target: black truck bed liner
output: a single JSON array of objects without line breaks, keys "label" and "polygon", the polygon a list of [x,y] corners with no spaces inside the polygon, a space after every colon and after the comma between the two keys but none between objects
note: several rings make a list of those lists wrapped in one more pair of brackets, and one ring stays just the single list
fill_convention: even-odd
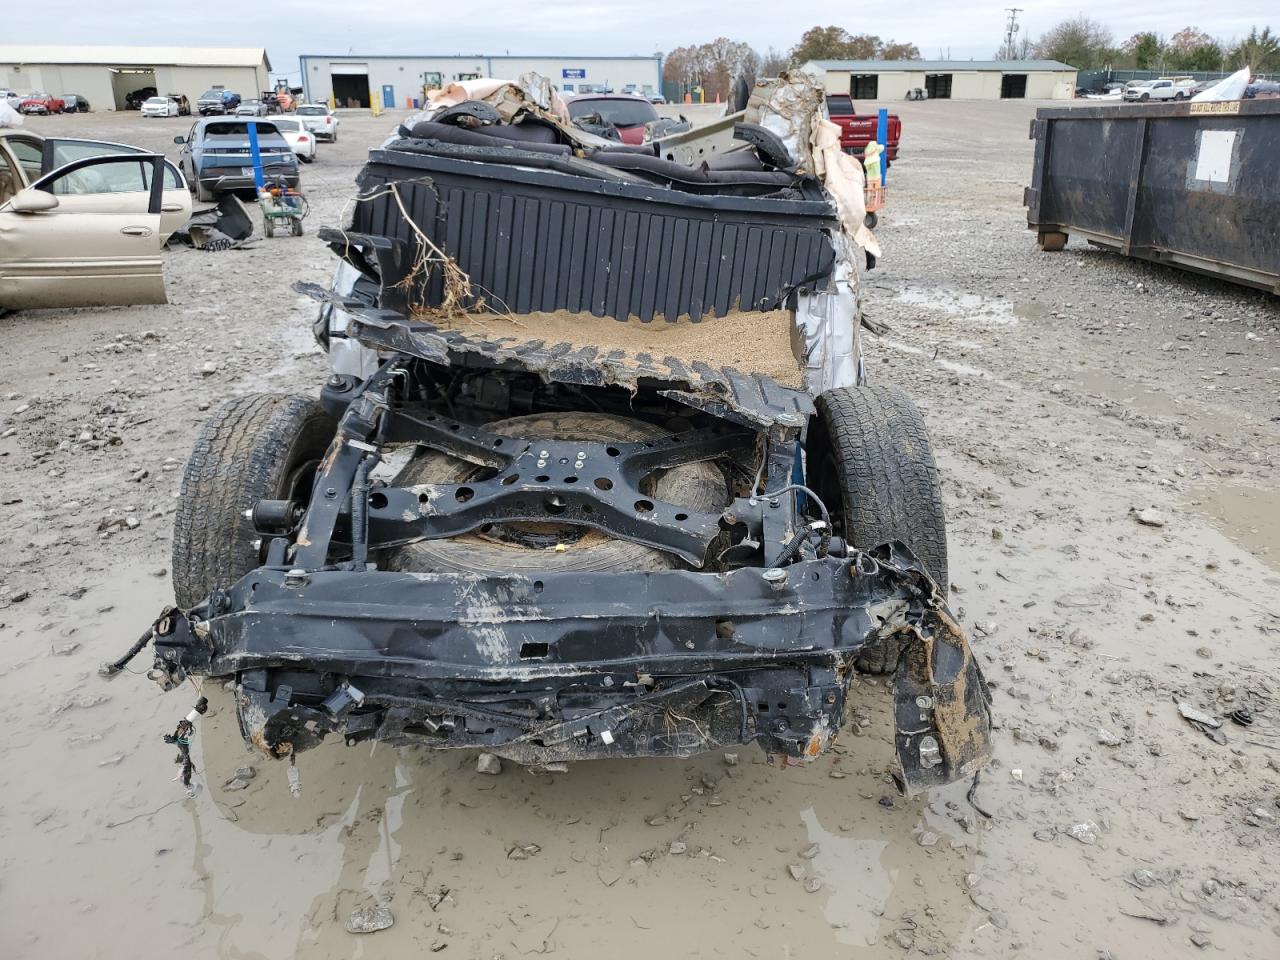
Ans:
[{"label": "black truck bed liner", "polygon": [[830,233],[839,229],[835,212],[816,182],[801,178],[765,197],[691,193],[654,183],[589,176],[589,161],[554,159],[582,167],[581,174],[546,168],[547,155],[530,153],[521,166],[523,150],[506,150],[505,163],[466,159],[468,147],[431,143],[432,153],[410,148],[421,141],[405,141],[401,149],[374,150],[360,179],[363,199],[354,210],[351,234],[381,237],[386,241],[365,254],[375,257],[381,274],[383,307],[408,311],[441,306],[445,299],[445,281],[439,269],[415,276],[420,230],[469,277],[473,289],[472,308],[481,297],[490,308],[516,313],[566,311],[638,319],[722,316],[733,310],[773,310],[798,286],[824,287],[836,261]]}]

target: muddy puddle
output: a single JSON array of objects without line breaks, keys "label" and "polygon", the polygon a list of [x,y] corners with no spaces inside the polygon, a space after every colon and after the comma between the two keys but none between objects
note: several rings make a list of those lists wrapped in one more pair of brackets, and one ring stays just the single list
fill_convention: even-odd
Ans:
[{"label": "muddy puddle", "polygon": [[[854,696],[855,717],[831,754],[805,768],[776,769],[753,747],[681,761],[599,761],[538,777],[509,763],[497,778],[475,773],[473,755],[331,743],[299,758],[300,797],[290,795],[286,765],[257,758],[242,746],[226,691],[209,689],[212,710],[198,730],[196,753],[202,792],[188,800],[173,777],[172,749],[160,741],[197,695],[192,688],[165,694],[136,674],[100,681],[95,666],[117,652],[167,597],[167,581],[138,565],[114,570],[81,597],[7,608],[0,692],[9,736],[1,749],[5,875],[0,922],[15,958],[85,955],[136,957],[140,932],[158,955],[350,958],[422,952],[444,944],[463,956],[593,955],[604,941],[620,957],[649,957],[659,941],[688,956],[902,955],[1006,956],[1030,940],[1049,956],[1151,955],[1180,947],[1198,923],[1241,956],[1266,956],[1268,905],[1249,898],[1249,866],[1218,858],[1226,817],[1209,802],[1221,783],[1194,783],[1200,764],[1230,757],[1179,720],[1168,696],[1150,696],[1153,663],[1195,663],[1197,646],[1224,641],[1222,623],[1261,615],[1188,574],[1161,587],[1184,602],[1176,629],[1139,569],[1100,542],[1081,543],[1068,524],[1006,537],[995,552],[962,520],[954,527],[954,605],[969,624],[996,696],[997,754],[969,803],[963,783],[905,802],[882,774],[890,757],[888,697],[882,684],[864,678]],[[343,929],[353,908],[389,904],[396,925],[364,939]],[[1225,566],[1248,561],[1231,543],[1207,531],[1182,545]],[[1173,870],[1172,887],[1133,888],[1125,878]],[[223,786],[245,764],[257,772],[242,790]],[[1245,643],[1215,657],[1235,665],[1255,653]],[[1115,702],[1093,701],[1092,691],[1121,694],[1143,674],[1149,679]],[[1234,574],[1229,595],[1246,595],[1253,571]],[[1121,747],[1098,746],[1099,726],[1116,731]],[[1095,825],[1090,844],[1069,835],[1079,823]],[[1165,924],[1132,917],[1144,908],[1167,914]],[[1138,530],[1132,551],[1164,534]],[[1204,913],[1228,904],[1229,921]],[[1010,495],[1033,502],[1029,488]],[[1168,758],[1180,742],[1186,758]]]},{"label": "muddy puddle", "polygon": [[898,291],[894,299],[901,304],[917,308],[926,313],[933,311],[939,312],[961,321],[982,327],[1000,327],[1016,325],[1021,319],[1030,315],[1027,310],[1034,311],[1038,306],[1026,306],[999,298],[987,297],[976,294],[937,288],[923,288],[907,287]]},{"label": "muddy puddle", "polygon": [[1205,518],[1230,539],[1256,555],[1275,571],[1280,571],[1280,492],[1231,483],[1220,483],[1215,485],[1197,487],[1189,492],[1186,502],[1191,509]]}]

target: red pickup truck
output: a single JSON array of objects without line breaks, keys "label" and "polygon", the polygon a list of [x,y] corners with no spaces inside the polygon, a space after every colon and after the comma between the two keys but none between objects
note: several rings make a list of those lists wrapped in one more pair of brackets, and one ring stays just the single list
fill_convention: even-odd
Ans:
[{"label": "red pickup truck", "polygon": [[[841,128],[841,147],[846,152],[862,158],[865,146],[876,138],[878,119],[877,114],[857,115],[851,96],[843,94],[828,94],[825,99],[829,118]],[[889,114],[885,149],[886,167],[897,158],[901,131],[901,120],[896,114]]]}]

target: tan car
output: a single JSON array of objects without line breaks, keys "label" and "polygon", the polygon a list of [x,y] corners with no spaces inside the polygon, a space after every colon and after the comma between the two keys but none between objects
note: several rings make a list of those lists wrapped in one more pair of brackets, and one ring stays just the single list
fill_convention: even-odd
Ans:
[{"label": "tan car", "polygon": [[0,130],[0,310],[165,303],[161,253],[166,238],[189,218],[192,200],[180,170],[163,156],[129,145],[81,139],[44,137],[22,130]]}]

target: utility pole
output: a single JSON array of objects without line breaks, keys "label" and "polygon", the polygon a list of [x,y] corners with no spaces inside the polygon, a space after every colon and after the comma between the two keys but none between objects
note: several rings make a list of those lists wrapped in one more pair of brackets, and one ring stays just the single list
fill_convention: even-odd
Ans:
[{"label": "utility pole", "polygon": [[1016,59],[1015,38],[1019,30],[1017,18],[1018,13],[1023,12],[1024,8],[1005,8],[1010,15],[1007,22],[1004,49],[1004,59],[1009,60]]}]

